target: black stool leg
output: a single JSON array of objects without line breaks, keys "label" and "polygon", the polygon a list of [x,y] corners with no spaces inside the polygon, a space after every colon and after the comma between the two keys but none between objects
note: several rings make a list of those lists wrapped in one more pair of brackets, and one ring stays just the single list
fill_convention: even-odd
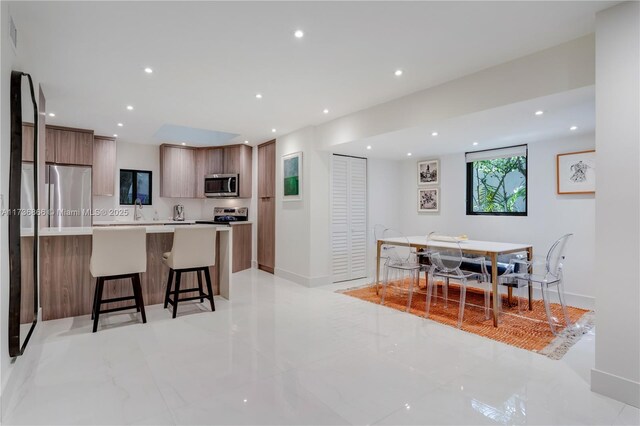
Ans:
[{"label": "black stool leg", "polygon": [[209,269],[207,266],[204,270],[205,278],[207,286],[208,292],[208,296],[210,303],[212,311],[215,311],[215,305],[213,296],[213,292],[210,275]]},{"label": "black stool leg", "polygon": [[143,324],[146,323],[146,315],[145,311],[143,298],[139,274],[134,274],[132,277],[133,286],[134,290],[134,294],[136,298],[136,302],[137,308],[141,315]]},{"label": "black stool leg", "polygon": [[100,309],[102,298],[104,278],[98,276],[97,281],[97,286],[95,302],[94,309],[95,309],[93,321],[93,332],[95,333],[97,330],[99,319]]},{"label": "black stool leg", "polygon": [[94,297],[92,305],[94,305],[92,307],[91,320],[93,320],[95,315],[96,309],[96,303],[98,291],[98,282],[99,278],[96,278],[96,282],[94,292]]},{"label": "black stool leg", "polygon": [[197,275],[199,291],[200,297],[201,295],[200,302],[203,303],[205,298],[201,297],[205,295],[204,294],[202,280],[202,270],[198,270],[197,272],[196,270]]},{"label": "black stool leg", "polygon": [[174,274],[174,270],[170,268],[166,289],[164,304],[164,305],[165,310],[168,306],[168,304],[170,293],[171,285],[173,280]]},{"label": "black stool leg", "polygon": [[174,293],[173,309],[172,318],[176,318],[178,305],[180,287],[181,275],[181,271],[176,271],[176,275]]}]

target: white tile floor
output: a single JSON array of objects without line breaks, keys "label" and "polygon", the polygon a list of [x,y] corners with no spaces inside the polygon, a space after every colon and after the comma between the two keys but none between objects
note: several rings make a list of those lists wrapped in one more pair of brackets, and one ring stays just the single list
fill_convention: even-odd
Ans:
[{"label": "white tile floor", "polygon": [[413,316],[332,292],[337,286],[311,290],[254,269],[234,275],[234,302],[216,299],[217,312],[199,312],[198,305],[186,305],[175,320],[158,305],[147,308],[148,324],[131,323],[129,314],[110,316],[96,334],[91,334],[89,317],[51,321],[40,324],[39,339],[28,348],[39,356],[39,364],[16,394],[5,424],[454,424],[585,424],[628,425],[640,423],[639,410],[591,392],[588,380],[593,361],[594,335],[587,335],[559,362]]}]

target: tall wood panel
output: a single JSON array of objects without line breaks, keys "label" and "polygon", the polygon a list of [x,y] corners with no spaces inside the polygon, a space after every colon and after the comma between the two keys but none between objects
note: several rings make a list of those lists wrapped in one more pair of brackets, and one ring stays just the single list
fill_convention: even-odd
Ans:
[{"label": "tall wood panel", "polygon": [[92,188],[94,196],[113,196],[115,192],[116,156],[116,142],[114,138],[99,136],[95,136],[93,147],[93,163]]},{"label": "tall wood panel", "polygon": [[263,270],[272,273],[274,272],[275,264],[275,189],[276,176],[275,174],[276,156],[276,142],[274,140],[258,146],[258,245],[257,249],[258,253],[258,267]]}]

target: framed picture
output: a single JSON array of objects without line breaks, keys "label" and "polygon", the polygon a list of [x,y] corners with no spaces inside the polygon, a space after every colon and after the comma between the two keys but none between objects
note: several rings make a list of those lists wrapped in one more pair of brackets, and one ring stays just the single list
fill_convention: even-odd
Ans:
[{"label": "framed picture", "polygon": [[596,165],[595,150],[574,152],[557,155],[557,194],[584,194],[595,193]]},{"label": "framed picture", "polygon": [[418,162],[418,185],[435,185],[439,184],[439,160],[427,160]]},{"label": "framed picture", "polygon": [[439,212],[439,188],[419,188],[418,191],[418,213],[427,212]]},{"label": "framed picture", "polygon": [[302,152],[296,152],[291,154],[285,155],[282,158],[282,165],[283,199],[285,201],[297,201],[302,200]]}]

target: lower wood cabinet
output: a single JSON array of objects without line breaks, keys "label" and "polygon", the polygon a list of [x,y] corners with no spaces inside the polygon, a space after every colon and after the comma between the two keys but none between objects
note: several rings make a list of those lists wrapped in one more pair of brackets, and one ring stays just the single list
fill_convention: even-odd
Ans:
[{"label": "lower wood cabinet", "polygon": [[231,225],[232,229],[232,242],[233,246],[232,259],[232,272],[236,272],[251,268],[252,248],[252,224],[250,223],[237,224]]}]

